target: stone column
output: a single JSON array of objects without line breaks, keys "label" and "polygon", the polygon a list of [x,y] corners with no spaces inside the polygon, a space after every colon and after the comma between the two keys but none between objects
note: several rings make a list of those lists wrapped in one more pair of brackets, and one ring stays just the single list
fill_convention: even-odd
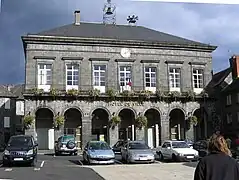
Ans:
[{"label": "stone column", "polygon": [[157,124],[155,124],[155,135],[156,147],[160,146],[159,145],[159,140],[160,142],[159,137],[159,125]]},{"label": "stone column", "polygon": [[145,141],[145,128],[143,127],[141,128],[136,128],[136,140],[140,140]]},{"label": "stone column", "polygon": [[119,139],[118,126],[113,126],[115,127],[110,127],[109,130],[109,145],[112,147],[115,143],[116,145],[116,143],[118,140]]},{"label": "stone column", "polygon": [[169,121],[165,119],[161,121],[161,143],[162,143],[166,140],[170,140],[170,130],[168,129],[170,129],[169,125]]},{"label": "stone column", "polygon": [[91,117],[89,116],[85,116],[87,117],[83,117],[82,120],[82,147],[83,149],[86,145],[88,141],[89,142],[92,138],[92,126]]},{"label": "stone column", "polygon": [[195,138],[194,133],[195,135],[194,130],[194,126],[191,122],[190,127],[186,132],[185,135],[186,133],[186,139],[191,140],[195,140]]}]

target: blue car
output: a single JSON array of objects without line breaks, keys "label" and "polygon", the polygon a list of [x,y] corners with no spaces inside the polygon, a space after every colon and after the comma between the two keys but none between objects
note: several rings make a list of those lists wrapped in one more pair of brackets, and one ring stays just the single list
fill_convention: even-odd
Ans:
[{"label": "blue car", "polygon": [[115,162],[115,155],[113,151],[109,145],[106,142],[102,141],[89,141],[84,149],[83,154],[83,160],[88,164],[114,164]]}]

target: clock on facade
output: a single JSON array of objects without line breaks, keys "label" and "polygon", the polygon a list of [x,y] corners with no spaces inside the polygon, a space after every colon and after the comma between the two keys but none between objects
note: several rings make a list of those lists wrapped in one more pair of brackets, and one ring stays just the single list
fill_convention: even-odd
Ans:
[{"label": "clock on facade", "polygon": [[127,58],[129,58],[131,56],[131,52],[130,49],[126,48],[122,48],[121,51],[121,53],[120,53],[122,57]]}]

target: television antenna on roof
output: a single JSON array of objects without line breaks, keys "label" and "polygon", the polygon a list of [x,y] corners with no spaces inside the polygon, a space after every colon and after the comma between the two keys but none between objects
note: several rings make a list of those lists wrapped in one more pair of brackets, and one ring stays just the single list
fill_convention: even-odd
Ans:
[{"label": "television antenna on roof", "polygon": [[130,25],[136,25],[136,21],[138,20],[138,16],[132,15],[133,16],[129,16],[128,15],[127,20]]},{"label": "television antenna on roof", "polygon": [[104,4],[103,13],[103,23],[106,24],[116,24],[116,7],[115,5],[111,3],[111,0],[107,0],[107,3]]}]

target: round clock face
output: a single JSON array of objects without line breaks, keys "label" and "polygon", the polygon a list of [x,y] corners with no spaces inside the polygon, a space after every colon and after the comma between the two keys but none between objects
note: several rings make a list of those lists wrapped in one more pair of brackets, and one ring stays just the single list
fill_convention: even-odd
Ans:
[{"label": "round clock face", "polygon": [[121,51],[121,56],[125,58],[129,58],[131,54],[131,53],[130,49],[126,48],[122,48]]}]

